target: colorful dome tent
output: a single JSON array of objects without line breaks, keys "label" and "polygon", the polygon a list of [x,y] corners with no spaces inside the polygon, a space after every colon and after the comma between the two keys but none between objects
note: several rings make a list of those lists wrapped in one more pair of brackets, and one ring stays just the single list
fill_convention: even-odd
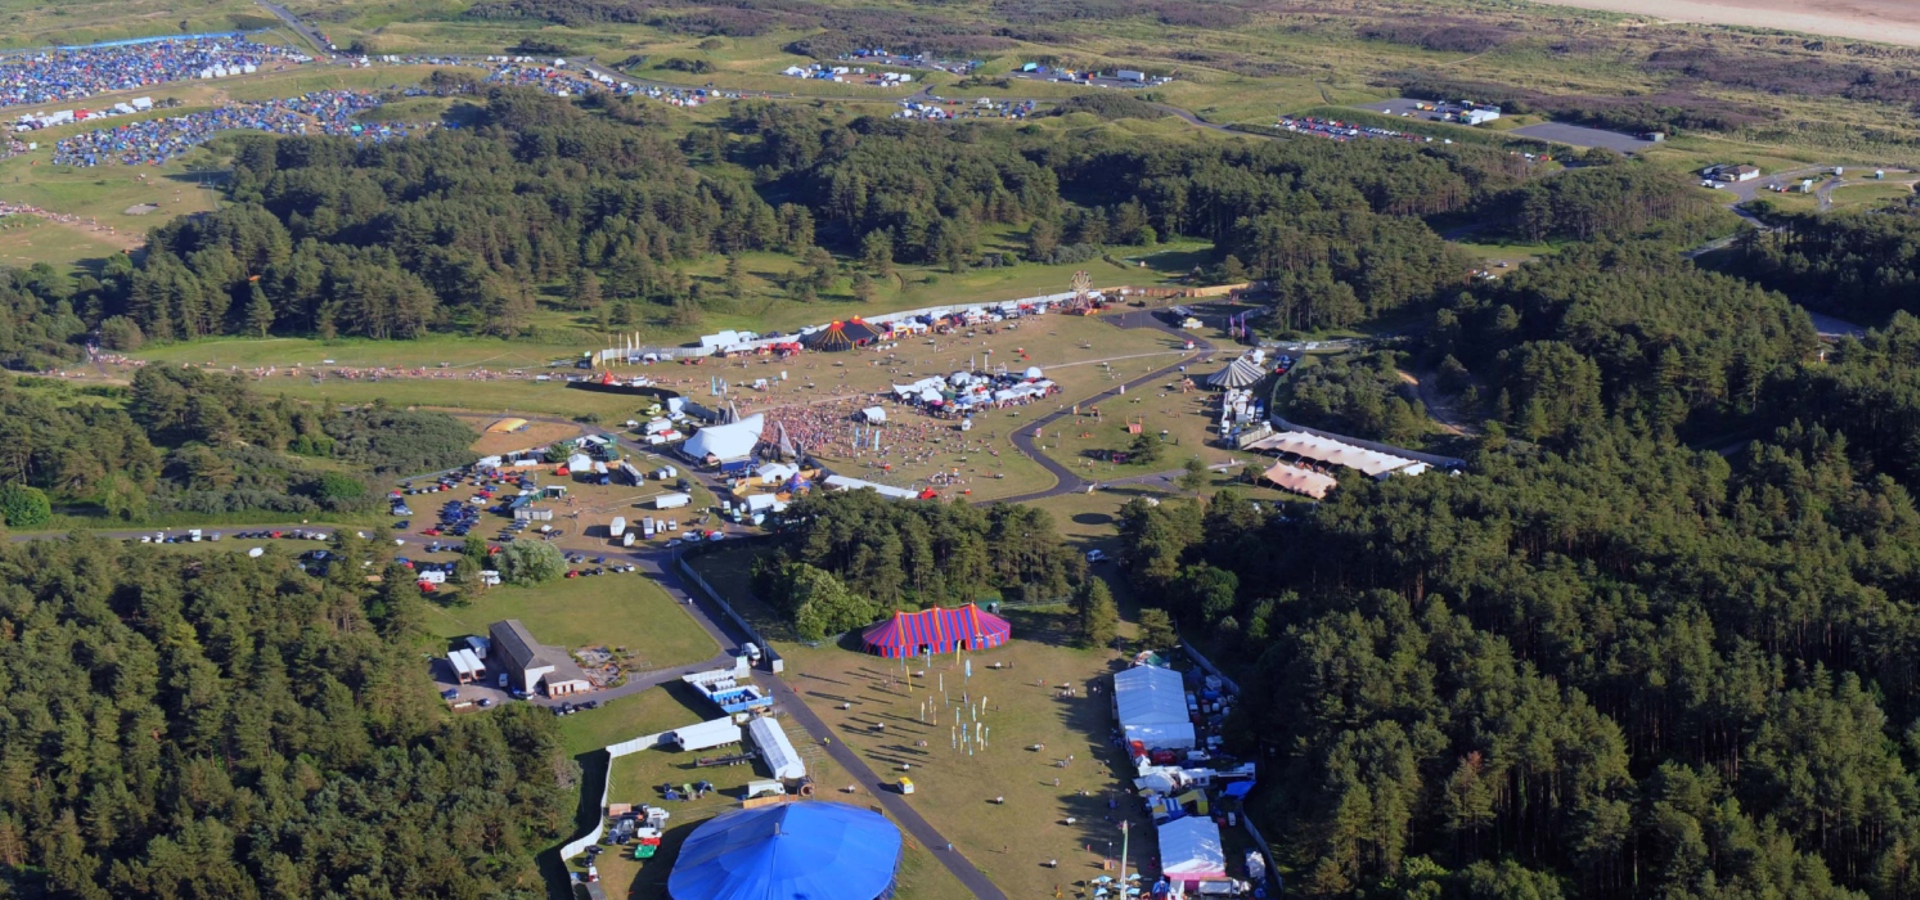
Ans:
[{"label": "colorful dome tent", "polygon": [[897,828],[880,814],[846,804],[817,801],[790,803],[729,812],[700,825],[685,842],[668,880],[668,893],[675,900],[767,900],[771,898],[808,898],[812,900],[870,900],[891,895],[903,841]]},{"label": "colorful dome tent", "polygon": [[929,651],[943,653],[964,649],[976,650],[1005,645],[1010,638],[1010,625],[1005,619],[982,610],[975,603],[959,607],[927,609],[915,612],[895,612],[892,618],[869,626],[863,633],[864,650],[889,658],[909,657]]},{"label": "colorful dome tent", "polygon": [[802,343],[809,349],[818,352],[839,352],[853,349],[854,343],[846,332],[844,323],[836,321],[825,328],[813,332],[805,336]]},{"label": "colorful dome tent", "polygon": [[856,346],[862,346],[880,339],[882,333],[877,328],[859,317],[855,317],[846,322],[843,329],[848,339],[852,341]]}]

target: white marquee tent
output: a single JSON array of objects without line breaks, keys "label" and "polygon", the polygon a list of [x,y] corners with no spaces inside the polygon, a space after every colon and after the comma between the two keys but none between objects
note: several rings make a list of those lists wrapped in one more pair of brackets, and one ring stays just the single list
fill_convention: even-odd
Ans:
[{"label": "white marquee tent", "polygon": [[1131,740],[1143,740],[1149,749],[1184,749],[1194,746],[1194,734],[1185,700],[1184,684],[1180,675],[1173,670],[1151,666],[1136,666],[1115,674],[1113,692],[1117,718]]},{"label": "white marquee tent", "polygon": [[1183,884],[1190,890],[1196,890],[1200,881],[1227,878],[1225,854],[1219,829],[1211,819],[1203,816],[1187,816],[1159,826],[1158,835],[1162,871],[1170,881]]},{"label": "white marquee tent", "polygon": [[1305,495],[1314,499],[1324,499],[1327,493],[1337,485],[1337,480],[1330,476],[1284,463],[1277,463],[1263,473],[1263,478],[1284,490]]},{"label": "white marquee tent", "polygon": [[683,445],[683,453],[691,459],[702,460],[710,456],[723,463],[749,458],[761,435],[764,425],[764,415],[756,414],[733,424],[710,426],[701,429]]},{"label": "white marquee tent", "polygon": [[1404,474],[1418,474],[1427,468],[1426,464],[1402,457],[1363,448],[1332,439],[1303,432],[1283,432],[1250,444],[1242,449],[1280,452],[1332,465],[1356,469],[1371,477],[1396,472]]},{"label": "white marquee tent", "polygon": [[774,778],[797,779],[805,776],[806,770],[803,762],[778,721],[767,717],[754,718],[747,728],[757,750]]}]

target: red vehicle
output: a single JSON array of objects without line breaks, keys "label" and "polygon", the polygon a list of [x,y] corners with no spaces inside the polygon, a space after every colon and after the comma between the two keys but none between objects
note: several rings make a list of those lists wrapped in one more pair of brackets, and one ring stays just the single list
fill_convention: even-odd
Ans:
[{"label": "red vehicle", "polygon": [[422,593],[434,593],[437,591],[437,587],[433,583],[422,581],[417,583]]},{"label": "red vehicle", "polygon": [[422,535],[427,536],[441,536],[441,531],[437,528],[430,528],[421,532]]}]

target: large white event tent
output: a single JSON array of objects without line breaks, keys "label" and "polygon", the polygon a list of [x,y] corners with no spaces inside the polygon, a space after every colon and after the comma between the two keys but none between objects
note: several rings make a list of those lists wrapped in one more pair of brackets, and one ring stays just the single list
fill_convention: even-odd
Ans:
[{"label": "large white event tent", "polygon": [[1242,449],[1285,453],[1322,463],[1356,469],[1371,477],[1397,472],[1403,474],[1418,474],[1426,470],[1427,465],[1417,461],[1348,444],[1337,440],[1303,432],[1282,432],[1249,444]]},{"label": "large white event tent", "polygon": [[1218,826],[1209,818],[1202,816],[1188,816],[1162,824],[1157,831],[1162,871],[1170,882],[1182,884],[1187,892],[1196,892],[1201,881],[1227,879],[1225,852]]},{"label": "large white event tent", "polygon": [[1149,749],[1188,749],[1195,746],[1195,735],[1185,701],[1184,685],[1179,673],[1169,669],[1151,666],[1136,666],[1115,674],[1113,691],[1116,714],[1128,741],[1140,741]]},{"label": "large white event tent", "polygon": [[683,445],[682,453],[692,460],[701,461],[712,458],[724,467],[749,461],[753,450],[759,441],[764,427],[764,415],[756,414],[731,424],[708,426],[701,429]]},{"label": "large white event tent", "polygon": [[1327,493],[1337,485],[1337,480],[1331,476],[1285,463],[1277,463],[1265,471],[1263,478],[1283,490],[1304,495],[1317,500],[1324,499]]}]

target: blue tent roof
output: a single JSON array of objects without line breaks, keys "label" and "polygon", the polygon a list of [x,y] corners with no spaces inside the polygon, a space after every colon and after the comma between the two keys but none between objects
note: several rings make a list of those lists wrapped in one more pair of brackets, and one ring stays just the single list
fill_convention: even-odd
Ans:
[{"label": "blue tent roof", "polygon": [[895,826],[879,814],[840,803],[813,800],[730,812],[701,825],[684,843],[667,885],[673,900],[870,900],[890,893],[903,839]]}]

